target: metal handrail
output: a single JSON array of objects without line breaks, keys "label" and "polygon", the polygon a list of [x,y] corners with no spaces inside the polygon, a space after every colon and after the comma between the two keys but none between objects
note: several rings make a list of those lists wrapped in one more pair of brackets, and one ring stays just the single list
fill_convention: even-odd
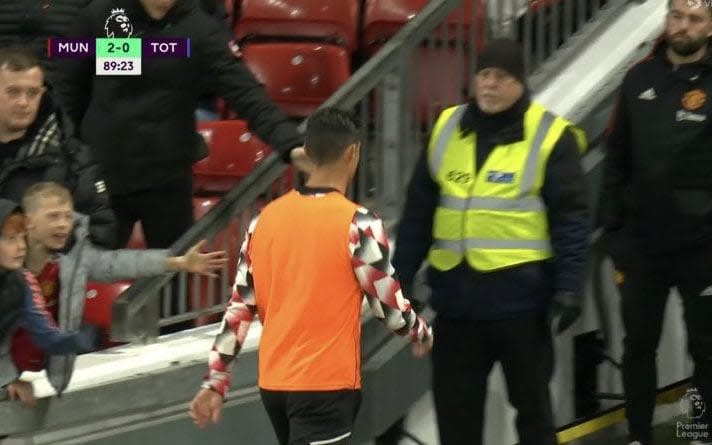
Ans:
[{"label": "metal handrail", "polygon": [[[371,123],[374,128],[364,129],[364,140],[377,139],[366,145],[357,182],[360,187],[356,199],[374,206],[387,218],[396,215],[409,174],[415,159],[413,145],[420,145],[432,124],[434,109],[429,101],[422,110],[418,100],[412,101],[410,91],[417,79],[412,72],[412,60],[424,51],[431,55],[438,50],[451,51],[451,46],[441,44],[457,37],[454,51],[462,59],[455,68],[473,67],[476,49],[472,43],[477,27],[476,19],[471,25],[468,55],[464,54],[462,23],[458,23],[454,35],[448,35],[448,26],[441,26],[451,14],[462,4],[462,0],[432,0],[391,38],[322,105],[351,109],[358,108],[362,118]],[[158,335],[159,326],[182,321],[204,313],[213,313],[220,309],[218,305],[161,319],[158,294],[162,290],[169,293],[175,273],[169,273],[158,277],[137,281],[116,299],[113,308],[112,338],[119,341],[150,341]],[[231,218],[252,208],[257,198],[284,174],[286,167],[276,154],[271,154],[170,248],[174,255],[182,254],[192,245],[201,239],[212,237],[228,224]],[[457,86],[439,85],[436,91],[428,91],[428,100],[434,103],[438,101],[451,101],[453,96],[443,91]],[[525,12],[524,28],[531,27],[535,16],[540,27],[538,33],[542,32],[541,9],[536,13]],[[378,194],[372,204],[368,189],[371,181]],[[510,0],[510,10],[517,11],[515,4],[522,0]],[[625,4],[625,0],[610,0],[616,7]],[[478,0],[474,0],[473,17],[477,15]],[[220,285],[226,286],[227,281],[224,274]],[[305,121],[299,125],[300,132],[305,130]],[[468,56],[470,65],[460,65]],[[428,117],[423,125],[423,112]],[[561,0],[568,4],[573,0]],[[436,97],[440,93],[448,97]],[[455,96],[463,97],[460,91]]]},{"label": "metal handrail", "polygon": [[[372,58],[345,83],[323,106],[338,106],[342,108],[351,108],[375,87],[382,76],[391,71],[399,62],[394,56],[412,41],[418,42],[426,36],[460,4],[461,0],[432,0],[414,19],[410,21]],[[173,254],[180,255],[201,239],[214,235],[227,223],[231,215],[247,209],[261,193],[283,173],[286,167],[280,160],[278,154],[272,153],[247,177],[226,194],[221,201],[202,218],[193,225],[170,249]],[[120,341],[150,341],[158,336],[158,307],[149,307],[158,301],[151,302],[176,273],[168,273],[158,277],[138,280],[117,298],[112,309],[112,339]],[[304,132],[306,123],[304,120],[299,127],[300,131]]]}]

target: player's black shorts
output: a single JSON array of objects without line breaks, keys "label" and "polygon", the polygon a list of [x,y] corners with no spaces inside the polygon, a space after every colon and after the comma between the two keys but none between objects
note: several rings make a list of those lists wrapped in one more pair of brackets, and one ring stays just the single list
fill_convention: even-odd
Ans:
[{"label": "player's black shorts", "polygon": [[354,421],[361,402],[361,395],[359,390],[319,391],[273,391],[261,389],[261,398],[279,441],[280,445],[343,445],[350,444]]}]

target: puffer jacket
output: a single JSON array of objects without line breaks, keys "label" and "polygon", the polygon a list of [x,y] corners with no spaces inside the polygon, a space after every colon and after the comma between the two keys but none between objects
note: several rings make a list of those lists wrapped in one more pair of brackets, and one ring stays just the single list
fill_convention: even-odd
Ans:
[{"label": "puffer jacket", "polygon": [[[89,238],[88,223],[88,216],[77,214],[73,236],[74,242],[67,252],[59,255],[60,280],[61,286],[59,301],[58,323],[60,328],[69,332],[76,332],[80,330],[83,316],[86,285],[88,281],[109,282],[155,276],[166,272],[167,250],[107,250],[94,246]],[[71,354],[63,356],[54,356],[49,358],[47,369],[49,381],[60,395],[68,385],[72,375],[76,355]]]}]

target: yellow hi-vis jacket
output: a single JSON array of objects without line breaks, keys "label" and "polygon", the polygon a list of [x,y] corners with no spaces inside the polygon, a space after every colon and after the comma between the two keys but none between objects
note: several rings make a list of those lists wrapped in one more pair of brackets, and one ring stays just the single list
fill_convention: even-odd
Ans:
[{"label": "yellow hi-vis jacket", "polygon": [[440,271],[451,270],[465,259],[472,268],[482,271],[490,271],[528,262],[546,260],[552,256],[546,210],[541,194],[548,159],[564,130],[569,128],[575,136],[581,152],[585,151],[587,143],[584,132],[570,122],[547,111],[542,105],[532,102],[524,116],[524,139],[510,144],[495,146],[484,164],[476,175],[476,132],[471,132],[463,136],[458,125],[468,105],[455,106],[444,110],[436,121],[428,147],[428,161],[431,175],[440,188],[440,200],[433,219],[433,243],[427,258],[431,266]]}]

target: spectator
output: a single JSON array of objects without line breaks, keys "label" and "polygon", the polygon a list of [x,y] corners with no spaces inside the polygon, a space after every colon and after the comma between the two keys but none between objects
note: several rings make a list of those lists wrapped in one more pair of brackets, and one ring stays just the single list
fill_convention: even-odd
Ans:
[{"label": "spectator", "polygon": [[[208,92],[199,98],[198,107],[196,110],[196,121],[214,121],[220,119],[217,101],[218,97],[212,92]],[[200,7],[210,16],[214,17],[218,22],[228,33],[232,32],[230,24],[228,21],[228,15],[223,1],[219,0],[200,0]]]},{"label": "spectator", "polygon": [[218,421],[230,381],[230,367],[241,348],[253,318],[258,312],[263,326],[260,340],[258,382],[263,403],[281,445],[315,443],[348,444],[360,402],[360,331],[362,299],[365,293],[375,317],[382,320],[393,332],[410,337],[416,357],[425,355],[432,344],[432,334],[425,320],[417,316],[403,296],[389,258],[389,241],[382,222],[377,216],[347,199],[344,195],[358,165],[360,148],[359,130],[347,113],[327,107],[309,117],[305,148],[316,165],[305,187],[291,192],[268,205],[250,227],[241,251],[233,294],[209,358],[210,373],[191,404],[190,414],[199,427]]},{"label": "spectator", "polygon": [[[167,271],[187,271],[215,277],[214,271],[223,267],[227,261],[224,252],[199,253],[204,242],[197,243],[182,256],[169,256],[166,250],[106,250],[95,247],[88,238],[86,217],[82,215],[75,216],[71,196],[66,188],[51,182],[41,182],[30,187],[23,198],[23,204],[27,217],[27,233],[29,248],[26,264],[28,269],[36,274],[46,274],[46,268],[57,268],[55,287],[59,293],[59,326],[70,332],[80,329],[82,323],[85,289],[88,280],[107,282],[159,275]],[[68,355],[60,358],[51,357],[47,366],[49,381],[60,394],[65,389],[72,375],[74,355]]]},{"label": "spectator", "polygon": [[28,186],[40,181],[54,181],[64,184],[72,191],[78,211],[90,216],[90,232],[94,243],[107,248],[114,247],[116,240],[116,221],[108,201],[108,194],[97,164],[93,163],[87,146],[74,137],[71,124],[56,106],[44,86],[44,75],[38,59],[25,47],[0,48],[0,197],[19,202]]},{"label": "spectator", "polygon": [[415,274],[427,257],[431,304],[435,310],[438,333],[433,349],[433,392],[441,445],[482,444],[488,376],[495,362],[501,362],[511,403],[517,411],[516,425],[521,445],[555,445],[556,439],[549,389],[554,359],[550,326],[559,334],[572,325],[580,313],[589,229],[589,219],[580,155],[585,148],[585,136],[573,124],[532,101],[527,88],[522,50],[516,42],[503,39],[489,42],[479,58],[473,81],[474,100],[444,110],[436,121],[430,142],[415,168],[399,228],[394,259],[406,291],[412,287]]},{"label": "spectator", "polygon": [[308,162],[303,150],[301,137],[294,126],[275,106],[239,56],[237,47],[231,44],[223,26],[206,14],[194,0],[94,0],[79,16],[69,35],[73,37],[97,38],[116,37],[166,38],[171,37],[190,38],[191,58],[143,58],[141,76],[94,76],[94,59],[68,59],[59,64],[57,90],[61,100],[75,123],[81,126],[81,138],[91,146],[100,164],[104,167],[112,205],[119,221],[119,244],[125,245],[136,221],[140,221],[149,247],[168,247],[193,224],[191,165],[200,155],[201,142],[196,132],[195,112],[199,97],[210,88],[224,98],[239,116],[246,119],[251,129],[280,153],[285,161],[296,159],[302,167]]},{"label": "spectator", "polygon": [[64,37],[67,29],[81,8],[89,4],[91,0],[1,0],[0,5],[0,48],[20,45],[28,47],[34,56],[41,61],[45,73],[50,79],[54,68],[47,57],[47,39],[53,37]]},{"label": "spectator", "polygon": [[624,331],[622,371],[629,436],[632,445],[651,445],[653,438],[652,425],[657,385],[657,354],[667,301],[672,287],[676,288],[682,299],[689,351],[695,366],[692,384],[708,407],[700,416],[699,423],[705,423],[708,444],[712,417],[712,269],[712,130],[709,123],[712,119],[712,53],[709,40],[712,35],[712,5],[708,2],[669,0],[664,35],[650,56],[633,66],[624,77],[608,137],[600,209],[605,242],[617,271]]},{"label": "spectator", "polygon": [[17,379],[19,373],[15,370],[10,355],[11,338],[20,325],[27,330],[33,341],[44,352],[50,354],[67,354],[90,350],[93,338],[88,330],[76,334],[69,334],[59,331],[44,307],[37,284],[31,273],[22,270],[26,252],[25,229],[25,218],[19,206],[11,201],[0,199],[0,384],[11,399],[17,399],[29,406],[34,405],[34,396],[31,384]]}]

